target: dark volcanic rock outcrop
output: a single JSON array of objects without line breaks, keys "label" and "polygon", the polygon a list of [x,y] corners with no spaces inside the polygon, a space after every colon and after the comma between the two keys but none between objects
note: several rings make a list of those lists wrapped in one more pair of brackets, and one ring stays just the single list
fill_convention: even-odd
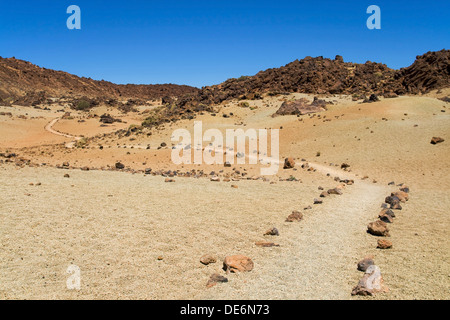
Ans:
[{"label": "dark volcanic rock outcrop", "polygon": [[450,50],[443,50],[435,52],[429,52],[421,56],[417,56],[415,61],[412,65],[397,72],[395,80],[400,81],[405,90],[405,92],[415,94],[427,92],[431,90],[438,89],[450,86]]}]

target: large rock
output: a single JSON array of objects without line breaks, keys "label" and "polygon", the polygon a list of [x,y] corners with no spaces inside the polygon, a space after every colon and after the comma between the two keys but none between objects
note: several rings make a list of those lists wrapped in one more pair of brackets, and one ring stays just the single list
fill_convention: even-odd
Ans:
[{"label": "large rock", "polygon": [[377,220],[377,221],[369,223],[367,227],[367,232],[373,235],[378,236],[389,236],[389,231],[388,227],[386,223],[380,220]]},{"label": "large rock", "polygon": [[357,286],[353,288],[351,295],[372,296],[378,292],[387,291],[387,288],[383,287],[383,280],[379,268],[375,265],[370,265],[365,272],[364,276],[360,280]]},{"label": "large rock", "polygon": [[274,115],[305,115],[305,114],[321,112],[326,110],[326,102],[322,100],[315,98],[311,104],[308,104],[308,99],[303,98],[293,101],[285,101],[277,111]]},{"label": "large rock", "polygon": [[252,260],[250,258],[243,255],[235,255],[231,256],[227,256],[224,260],[223,264],[223,268],[227,273],[231,272],[235,273],[236,272],[248,272],[252,270],[253,270],[254,264]]},{"label": "large rock", "polygon": [[295,164],[295,162],[293,158],[291,157],[287,158],[286,158],[284,163],[284,167],[282,168],[286,169],[289,169],[294,168]]}]

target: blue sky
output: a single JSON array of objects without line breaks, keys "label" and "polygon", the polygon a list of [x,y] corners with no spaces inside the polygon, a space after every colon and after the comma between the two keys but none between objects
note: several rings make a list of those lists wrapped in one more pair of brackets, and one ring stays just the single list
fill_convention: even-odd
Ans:
[{"label": "blue sky", "polygon": [[[0,5],[0,56],[26,60],[43,67],[59,70],[99,80],[103,79],[117,83],[167,83],[186,84],[200,87],[219,83],[229,78],[255,74],[261,70],[281,66],[306,56],[322,56],[332,58],[337,54],[342,55],[346,61],[363,63],[368,60],[382,62],[395,69],[409,66],[418,54],[450,47],[450,0],[416,1],[366,1],[362,0],[336,1],[267,1],[263,0],[253,1],[218,1],[132,0],[120,1],[70,0],[11,1],[1,0]],[[374,4],[381,8],[381,30],[370,30],[366,27],[367,7]],[[74,4],[81,8],[81,30],[67,30],[67,7]]]}]

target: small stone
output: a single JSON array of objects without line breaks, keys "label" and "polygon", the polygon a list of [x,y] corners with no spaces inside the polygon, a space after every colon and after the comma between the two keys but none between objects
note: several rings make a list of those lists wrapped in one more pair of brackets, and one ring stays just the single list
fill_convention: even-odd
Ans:
[{"label": "small stone", "polygon": [[261,247],[279,247],[279,245],[271,242],[259,241],[260,242],[256,242],[255,245]]},{"label": "small stone", "polygon": [[295,162],[293,158],[291,157],[287,158],[286,157],[283,169],[289,169],[294,168],[295,164]]},{"label": "small stone", "polygon": [[367,256],[362,260],[358,262],[357,266],[357,270],[364,272],[365,272],[370,265],[374,265],[375,264],[372,256]]},{"label": "small stone", "polygon": [[285,222],[292,222],[299,221],[303,219],[303,214],[298,211],[294,211],[286,218]]},{"label": "small stone", "polygon": [[439,137],[434,137],[432,138],[430,143],[434,145],[440,143],[444,142],[445,140],[443,138]]},{"label": "small stone", "polygon": [[126,168],[125,167],[125,165],[120,162],[118,162],[115,164],[115,168],[119,170]]},{"label": "small stone", "polygon": [[389,249],[393,247],[391,246],[393,246],[391,241],[386,240],[382,239],[379,239],[377,243],[377,248],[382,249]]},{"label": "small stone", "polygon": [[209,288],[214,286],[218,283],[224,283],[228,282],[228,279],[226,277],[222,276],[217,273],[215,273],[211,275],[209,280],[208,281],[206,287]]},{"label": "small stone", "polygon": [[277,228],[273,227],[273,228],[267,230],[264,234],[265,235],[275,236],[279,236],[279,232]]},{"label": "small stone", "polygon": [[200,262],[205,265],[211,264],[212,263],[216,263],[217,260],[216,259],[214,256],[208,254],[206,255],[205,255],[200,258]]}]

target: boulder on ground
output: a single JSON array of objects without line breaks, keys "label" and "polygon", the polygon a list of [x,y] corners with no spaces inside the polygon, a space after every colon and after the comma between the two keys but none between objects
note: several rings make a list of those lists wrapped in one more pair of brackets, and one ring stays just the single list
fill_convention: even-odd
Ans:
[{"label": "boulder on ground", "polygon": [[369,223],[367,227],[367,232],[373,235],[378,236],[389,236],[389,230],[386,223],[384,221],[378,220],[377,221]]},{"label": "boulder on ground", "polygon": [[295,162],[293,158],[291,157],[285,159],[283,170],[284,169],[289,169],[294,168],[295,164]]},{"label": "boulder on ground", "polygon": [[231,256],[227,256],[224,260],[223,264],[223,268],[227,273],[231,272],[235,273],[236,272],[248,272],[252,270],[253,270],[254,264],[252,260],[250,258],[243,255],[235,255]]},{"label": "boulder on ground", "polygon": [[409,194],[403,191],[397,191],[393,193],[391,193],[391,196],[396,197],[400,200],[400,202],[404,203],[409,200]]},{"label": "boulder on ground", "polygon": [[383,286],[383,280],[379,268],[375,265],[370,265],[365,272],[364,276],[361,278],[356,287],[354,287],[351,294],[354,295],[368,296],[372,296],[376,293],[384,291],[387,291],[387,288]]},{"label": "boulder on ground", "polygon": [[381,213],[379,216],[379,219],[384,222],[389,223],[393,223],[393,218],[385,213]]}]

